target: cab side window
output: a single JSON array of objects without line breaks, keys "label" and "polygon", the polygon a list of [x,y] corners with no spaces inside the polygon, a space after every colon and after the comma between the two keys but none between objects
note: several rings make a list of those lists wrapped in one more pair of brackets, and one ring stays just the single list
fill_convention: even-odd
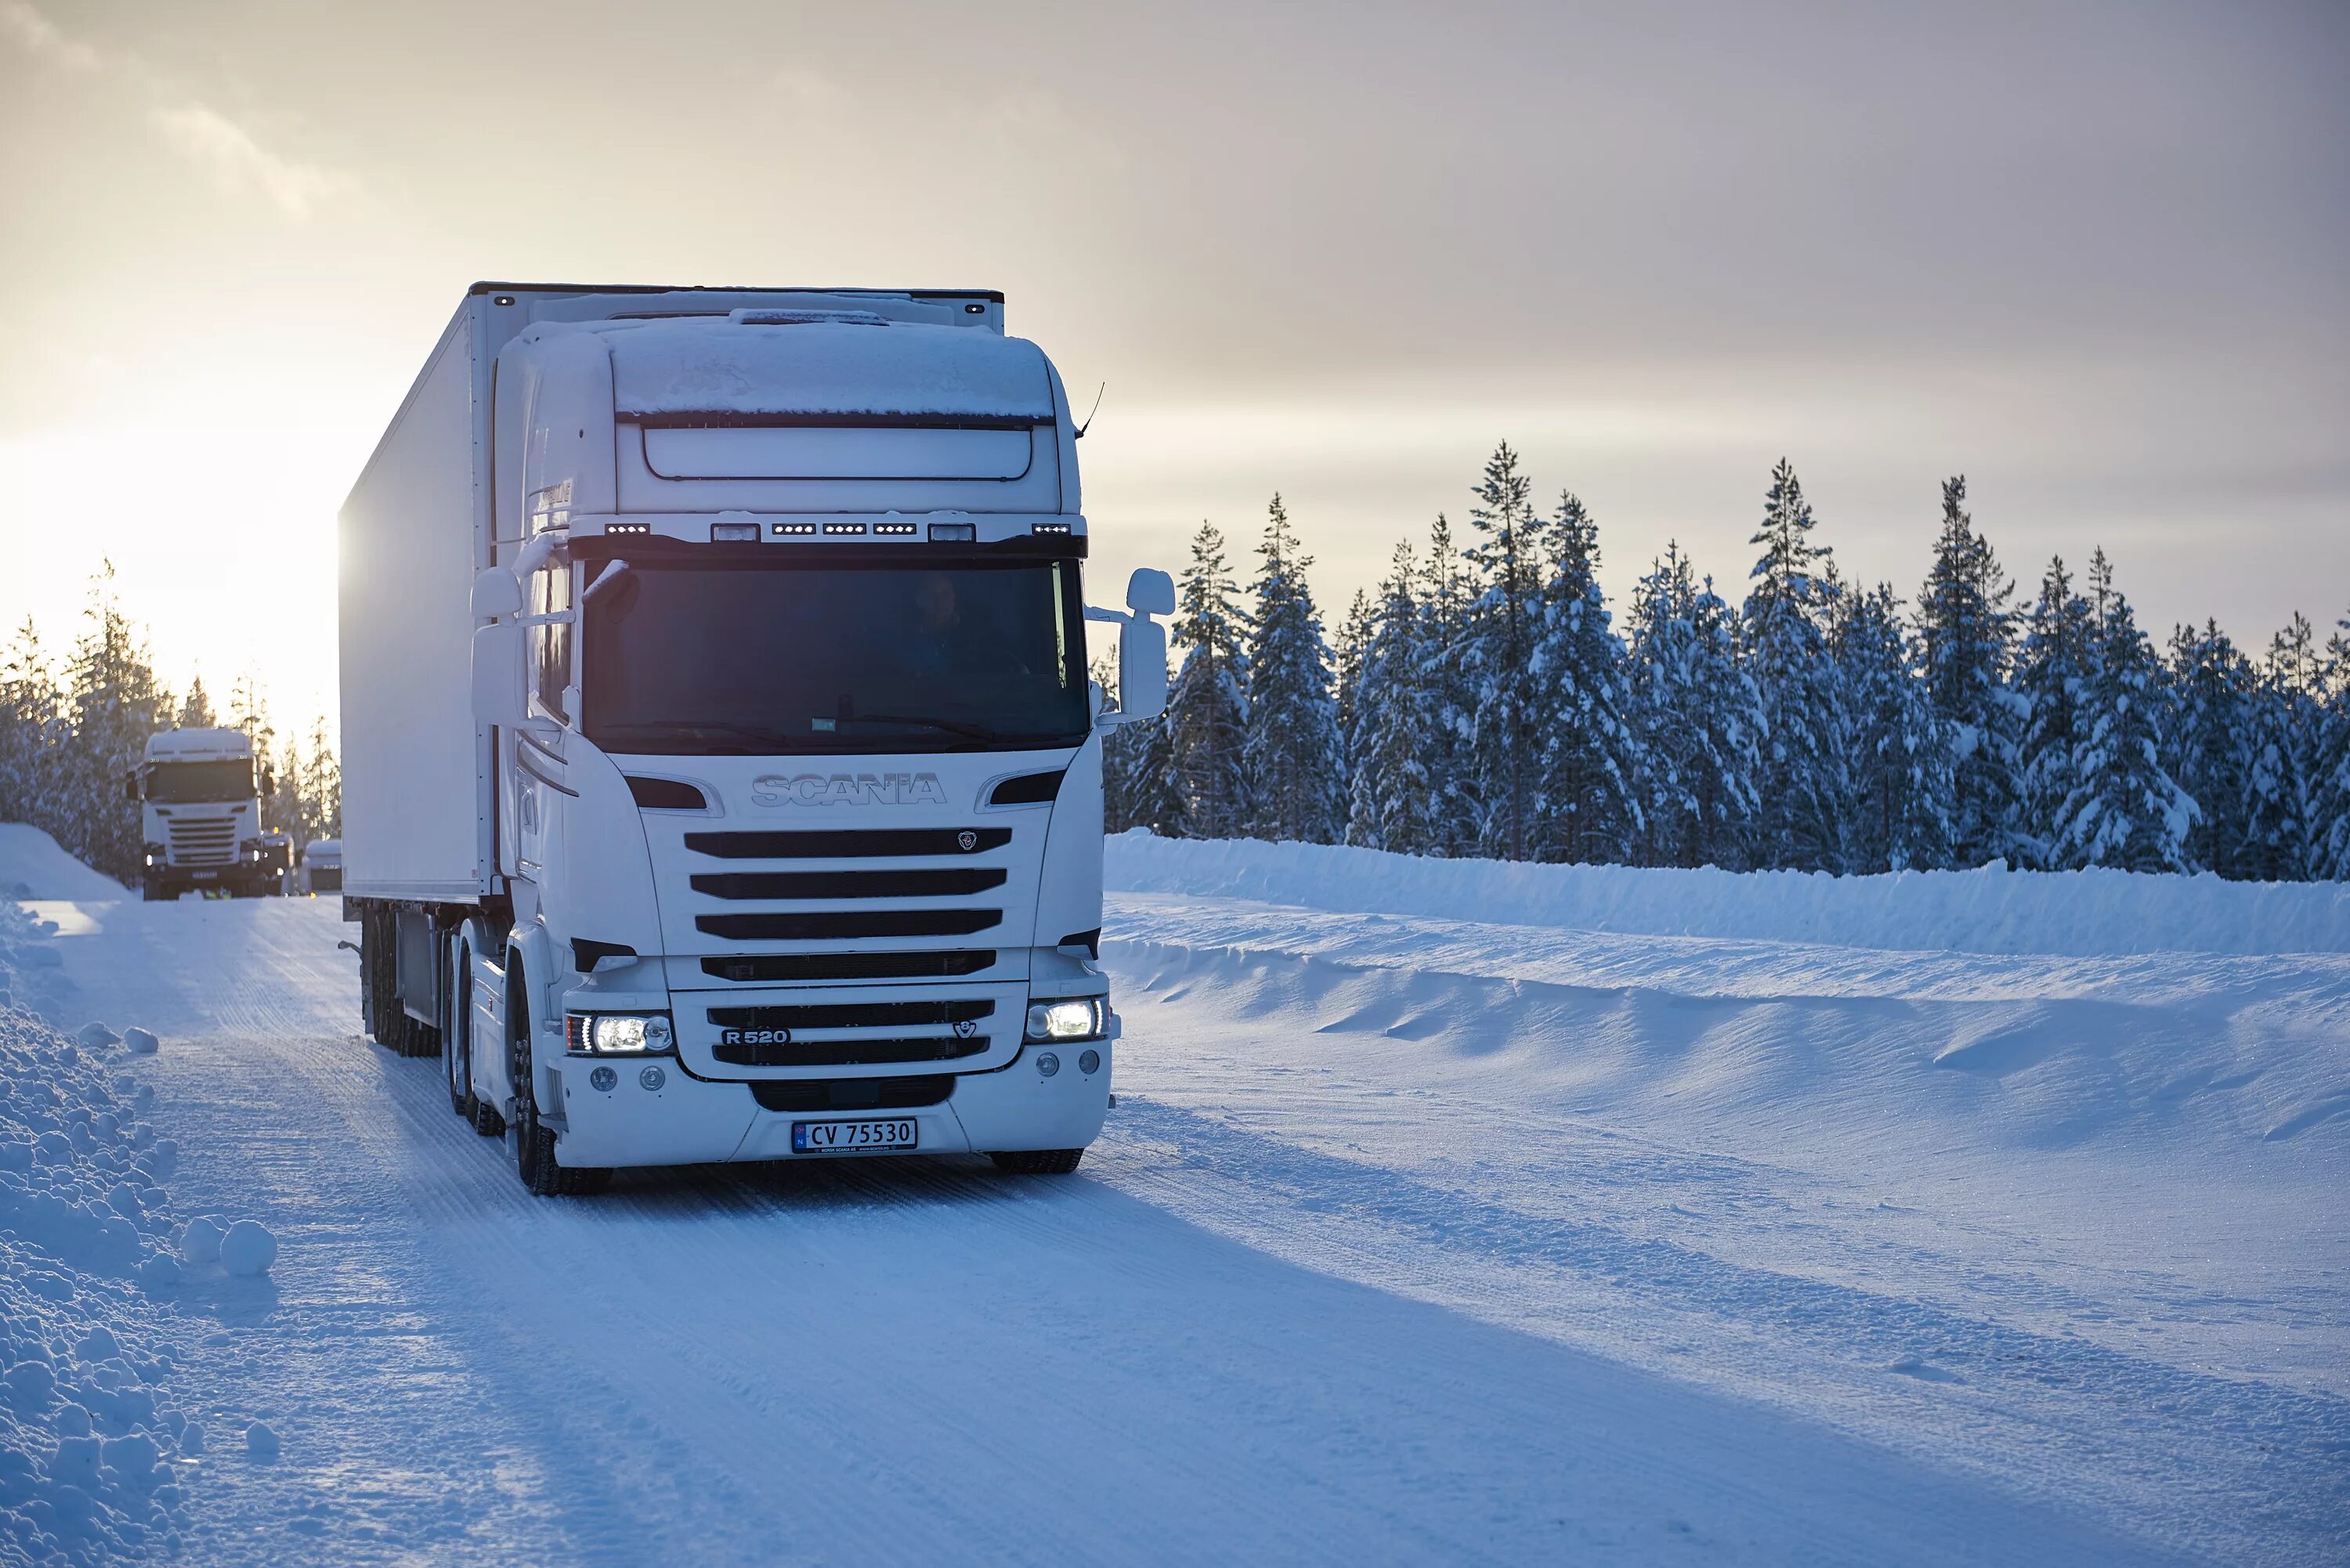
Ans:
[{"label": "cab side window", "polygon": [[[564,710],[564,692],[571,681],[572,627],[565,621],[531,627],[531,659],[535,688],[542,707],[567,722],[570,716]],[[533,614],[568,615],[573,604],[573,578],[569,565],[552,565],[533,574],[530,607]]]}]

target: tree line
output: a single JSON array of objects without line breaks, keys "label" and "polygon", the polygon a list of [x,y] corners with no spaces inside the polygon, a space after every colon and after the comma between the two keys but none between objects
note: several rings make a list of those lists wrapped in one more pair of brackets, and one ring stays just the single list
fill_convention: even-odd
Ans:
[{"label": "tree line", "polygon": [[263,826],[289,833],[296,846],[339,835],[339,762],[322,714],[303,736],[278,733],[255,680],[249,675],[234,684],[224,712],[217,711],[199,675],[178,694],[159,679],[143,632],[124,615],[115,596],[110,562],[93,577],[81,632],[58,664],[52,660],[29,617],[0,655],[0,820],[37,825],[82,861],[128,884],[137,881],[144,863],[140,814],[124,796],[124,779],[142,760],[147,739],[161,730],[220,726],[241,730],[252,739],[256,755],[274,763],[274,790],[262,798]]},{"label": "tree line", "polygon": [[1280,496],[1273,499],[1248,596],[1232,579],[1221,531],[1203,522],[1181,577],[1173,641],[1180,655],[1164,719],[1113,731],[1107,751],[1108,826],[1174,836],[1340,842],[1429,856],[1851,874],[2004,864],[2046,870],[2101,867],[2271,880],[2350,878],[2350,616],[2322,646],[2301,614],[2254,657],[2211,623],[2178,627],[2158,652],[2099,549],[2080,576],[2056,557],[2025,605],[1968,511],[1963,476],[1945,482],[1932,566],[1912,607],[1886,583],[1867,588],[1843,576],[1789,462],[1771,473],[1743,603],[1732,605],[1674,544],[1635,587],[1620,631],[1597,582],[1598,524],[1572,492],[1544,510],[1516,453],[1503,443],[1485,465],[1461,546],[1440,514],[1424,549],[1402,541],[1377,592],[1358,592],[1332,644],[1306,583],[1305,556]]}]

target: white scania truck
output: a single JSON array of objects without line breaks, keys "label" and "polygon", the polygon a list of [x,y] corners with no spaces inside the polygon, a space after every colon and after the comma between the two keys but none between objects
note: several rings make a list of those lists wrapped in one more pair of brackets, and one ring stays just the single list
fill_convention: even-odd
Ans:
[{"label": "white scania truck", "polygon": [[[1167,575],[1135,573],[1124,613],[1084,607],[1076,431],[1059,376],[1035,345],[1008,336],[995,292],[478,286],[469,291],[360,477],[339,518],[344,912],[359,928],[365,1023],[384,1046],[444,1061],[451,1104],[484,1135],[508,1134],[524,1184],[539,1193],[593,1190],[618,1167],[904,1153],[984,1153],[1015,1173],[1072,1170],[1105,1119],[1117,1030],[1098,959],[1102,863],[1101,731],[1165,705]],[[1115,713],[1087,681],[1086,620],[1118,622],[1123,684]]]},{"label": "white scania truck", "polygon": [[282,889],[290,840],[262,826],[260,796],[274,793],[275,783],[265,761],[259,764],[248,735],[234,728],[192,728],[159,732],[148,738],[141,763],[126,780],[126,795],[140,805],[143,837],[141,895],[146,901],[170,901],[189,891],[222,891],[233,897],[261,896]]}]

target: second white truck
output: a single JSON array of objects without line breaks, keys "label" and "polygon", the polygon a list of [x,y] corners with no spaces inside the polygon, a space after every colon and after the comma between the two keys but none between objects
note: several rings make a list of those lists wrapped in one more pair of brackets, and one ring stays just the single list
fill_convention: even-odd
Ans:
[{"label": "second white truck", "polygon": [[[359,924],[365,1022],[384,1045],[443,1060],[452,1106],[482,1133],[507,1135],[521,1180],[536,1193],[592,1190],[617,1167],[907,1153],[985,1153],[1014,1173],[1071,1170],[1105,1120],[1118,1027],[1098,958],[1102,865],[1102,731],[1163,708],[1172,584],[1163,572],[1135,573],[1123,611],[1087,610],[1075,425],[1059,376],[1035,346],[1003,334],[1002,296],[988,292],[577,288],[482,284],[468,293],[340,515],[345,917]],[[1114,713],[1087,681],[1087,619],[1118,623],[1123,688]]]}]

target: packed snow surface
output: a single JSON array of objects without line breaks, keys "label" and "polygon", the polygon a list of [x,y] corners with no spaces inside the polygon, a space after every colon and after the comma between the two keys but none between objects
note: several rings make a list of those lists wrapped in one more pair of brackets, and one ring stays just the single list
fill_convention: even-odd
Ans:
[{"label": "packed snow surface", "polygon": [[[49,1030],[11,1073],[116,1097],[115,1123],[182,1146],[176,1173],[129,1254],[73,1264],[0,1215],[7,1274],[66,1279],[70,1305],[5,1284],[63,1388],[116,1383],[154,1401],[145,1426],[86,1404],[102,1444],[93,1484],[61,1393],[7,1431],[0,1505],[34,1478],[204,1562],[1063,1562],[2021,1563],[2350,1562],[2350,956],[2309,939],[2324,917],[2269,906],[2284,940],[2265,950],[2155,904],[2201,886],[2139,883],[2138,901],[2005,876],[1947,898],[1921,877],[1886,892],[1633,872],[1582,920],[1519,869],[1362,862],[1342,877],[1306,850],[1113,842],[1105,957],[1125,1021],[1111,1125],[1074,1178],[1011,1179],[962,1158],[625,1173],[597,1200],[530,1199],[503,1147],[456,1121],[435,1063],[395,1059],[356,1037],[356,974],[332,899],[54,908],[35,1001],[58,1030],[140,1024],[164,1043],[131,1067],[149,1108],[61,1064],[73,1042]],[[224,1267],[236,1220],[266,1229],[279,1250],[263,1276]],[[177,1492],[141,1513],[143,1448],[102,1453],[112,1434],[144,1437]],[[2078,899],[2062,939],[2038,942],[2002,898],[2054,919]]]}]

